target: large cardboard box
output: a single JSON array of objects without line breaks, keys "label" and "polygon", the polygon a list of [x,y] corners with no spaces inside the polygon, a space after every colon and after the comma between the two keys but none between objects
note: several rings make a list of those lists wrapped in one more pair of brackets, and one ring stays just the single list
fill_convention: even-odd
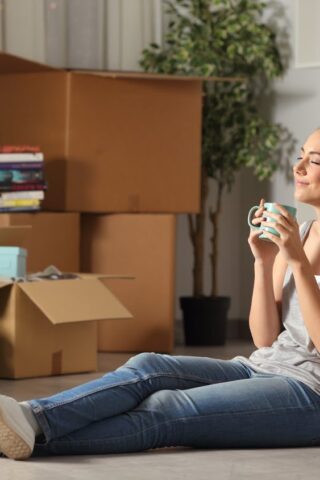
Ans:
[{"label": "large cardboard box", "polygon": [[0,377],[7,378],[20,378],[44,376],[91,371],[97,370],[97,324],[96,320],[110,318],[128,318],[132,315],[107,288],[102,284],[98,277],[82,275],[80,279],[68,280],[47,280],[32,282],[13,283],[3,279],[0,283]]},{"label": "large cardboard box", "polygon": [[98,344],[99,351],[138,352],[145,351],[172,352],[174,344],[175,263],[176,219],[174,215],[150,215],[138,214],[92,215],[86,214],[81,216],[81,247],[82,269],[88,271],[118,273],[130,273],[136,279],[132,282],[126,282],[103,280],[109,289],[123,301],[134,317],[134,321],[131,320],[100,322],[98,328],[99,333]]},{"label": "large cardboard box", "polygon": [[13,56],[2,52],[0,56],[0,144],[39,144],[44,151],[46,171],[49,186],[44,204],[46,209],[86,212],[197,212],[200,206],[202,78],[198,77],[175,77],[167,75],[99,71],[64,71]]},{"label": "large cardboard box", "polygon": [[27,268],[28,272],[35,272],[43,269],[50,265],[54,265],[60,270],[74,272],[79,271],[80,255],[80,217],[78,213],[68,213],[39,212],[35,213],[26,213],[0,214],[0,228],[5,227],[27,225],[31,226],[30,230],[19,240],[18,245],[26,249],[28,253],[27,260]]}]

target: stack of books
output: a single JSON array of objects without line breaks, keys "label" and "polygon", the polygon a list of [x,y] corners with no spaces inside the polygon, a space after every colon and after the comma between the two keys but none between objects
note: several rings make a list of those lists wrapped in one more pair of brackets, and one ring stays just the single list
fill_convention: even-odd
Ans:
[{"label": "stack of books", "polygon": [[0,212],[11,212],[34,211],[40,210],[41,206],[47,186],[44,173],[44,156],[39,146],[19,145],[5,145],[0,147]]}]

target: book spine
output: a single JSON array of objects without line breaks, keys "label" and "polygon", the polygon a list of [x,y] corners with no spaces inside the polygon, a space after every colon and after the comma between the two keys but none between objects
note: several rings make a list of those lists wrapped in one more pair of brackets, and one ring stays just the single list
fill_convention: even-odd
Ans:
[{"label": "book spine", "polygon": [[34,206],[22,207],[1,207],[0,205],[0,212],[4,213],[5,212],[33,212],[40,211],[40,207],[39,206],[33,207]]},{"label": "book spine", "polygon": [[0,199],[6,200],[15,199],[34,199],[43,200],[44,198],[44,192],[43,190],[40,190],[36,191],[22,191],[12,192],[0,193]]},{"label": "book spine", "polygon": [[4,199],[3,201],[1,198],[0,203],[0,207],[19,207],[34,206],[32,207],[40,206],[40,200],[34,199],[16,199],[8,200]]},{"label": "book spine", "polygon": [[25,152],[32,153],[36,153],[41,151],[40,146],[38,145],[31,145],[4,145],[0,146],[0,152],[7,153],[27,153]]},{"label": "book spine", "polygon": [[0,167],[0,184],[4,184],[8,185],[12,184],[37,183],[44,181],[44,172],[42,169],[24,170],[17,170],[19,169],[11,170],[2,170]]},{"label": "book spine", "polygon": [[13,162],[18,162],[22,161],[27,162],[33,162],[42,161],[44,160],[44,156],[42,152],[38,152],[40,153],[0,153],[0,162],[4,162],[8,163]]},{"label": "book spine", "polygon": [[46,183],[32,184],[28,183],[30,184],[18,184],[6,185],[0,184],[0,192],[7,192],[24,191],[45,190],[47,190],[47,185]]},{"label": "book spine", "polygon": [[44,162],[38,161],[36,162],[0,162],[0,169],[3,170],[8,170],[21,169],[19,170],[26,169],[43,169],[44,167]]}]

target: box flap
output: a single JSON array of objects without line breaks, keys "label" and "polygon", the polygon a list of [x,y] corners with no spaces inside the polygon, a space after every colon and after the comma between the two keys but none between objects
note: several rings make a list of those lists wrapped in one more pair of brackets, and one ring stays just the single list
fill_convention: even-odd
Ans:
[{"label": "box flap", "polygon": [[12,285],[13,284],[13,280],[12,282],[11,280],[4,277],[0,277],[0,288],[3,288],[9,285]]},{"label": "box flap", "polygon": [[131,280],[135,279],[135,277],[131,275],[121,274],[103,274],[85,273],[79,273],[78,275],[82,277],[80,278],[87,279],[122,279]]},{"label": "box flap", "polygon": [[0,246],[20,246],[30,232],[32,227],[31,225],[21,225],[17,226],[0,227]]},{"label": "box flap", "polygon": [[137,79],[162,80],[197,81],[226,81],[231,82],[244,81],[247,79],[244,77],[226,77],[212,76],[208,77],[204,76],[195,76],[181,75],[171,74],[173,75],[166,74],[162,74],[147,72],[118,71],[89,70],[70,70],[74,73],[101,76],[109,78],[120,79]]},{"label": "box flap", "polygon": [[0,74],[25,73],[46,72],[53,71],[57,71],[57,69],[31,60],[26,59],[0,51]]},{"label": "box flap", "polygon": [[75,322],[93,320],[123,318],[131,318],[132,316],[124,306],[120,302],[99,280],[89,279],[77,279],[75,280],[48,280],[33,282],[22,282],[17,284],[47,317],[54,324],[58,324]]}]

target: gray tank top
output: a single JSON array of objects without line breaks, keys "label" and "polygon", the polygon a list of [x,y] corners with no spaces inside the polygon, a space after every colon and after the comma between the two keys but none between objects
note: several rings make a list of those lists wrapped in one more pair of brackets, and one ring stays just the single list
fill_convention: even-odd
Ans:
[{"label": "gray tank top", "polygon": [[[237,360],[243,362],[257,372],[266,373],[273,373],[295,378],[307,385],[317,393],[320,394],[320,356],[309,336],[303,320],[298,301],[294,278],[290,268],[288,267],[284,281],[282,303],[282,321],[285,329],[273,343],[271,347],[263,347],[256,350],[248,358],[241,356],[234,357],[232,360]],[[313,222],[313,220],[301,224],[300,229],[300,236],[303,241]],[[320,288],[320,275],[316,275],[315,277]]]}]

